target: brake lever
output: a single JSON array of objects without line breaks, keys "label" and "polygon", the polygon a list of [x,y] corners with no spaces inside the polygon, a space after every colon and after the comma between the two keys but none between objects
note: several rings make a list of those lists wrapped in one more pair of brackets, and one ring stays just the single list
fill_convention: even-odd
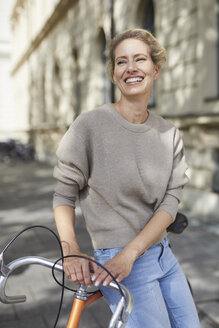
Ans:
[{"label": "brake lever", "polygon": [[0,254],[0,275],[3,275],[5,277],[9,274],[10,270],[6,264],[4,263],[3,252]]},{"label": "brake lever", "polygon": [[5,294],[5,290],[7,279],[9,276],[12,270],[9,267],[9,266],[4,263],[4,256],[3,258],[4,253],[2,252],[0,255],[0,300],[2,303],[9,304],[22,302],[26,301],[26,297],[25,295],[15,296],[8,296]]}]

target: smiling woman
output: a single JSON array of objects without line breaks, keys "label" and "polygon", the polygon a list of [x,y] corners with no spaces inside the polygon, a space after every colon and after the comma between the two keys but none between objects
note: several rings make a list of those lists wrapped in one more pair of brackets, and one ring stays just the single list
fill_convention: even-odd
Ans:
[{"label": "smiling woman", "polygon": [[133,30],[128,30],[115,36],[115,37],[111,42],[109,49],[109,56],[107,64],[107,70],[109,78],[113,79],[113,75],[115,64],[115,50],[119,44],[123,41],[128,39],[137,40],[144,42],[147,46],[149,46],[151,58],[154,64],[161,68],[161,67],[166,61],[166,49],[161,46],[153,35],[148,31],[140,29],[135,29]]},{"label": "smiling woman", "polygon": [[[159,77],[160,69],[166,58],[166,51],[148,31],[136,29],[124,32],[115,37],[111,42],[108,69],[110,76],[121,92],[119,100],[115,103],[104,104],[98,108],[80,115],[73,123],[63,138],[57,151],[58,163],[54,171],[57,182],[54,198],[54,210],[57,227],[63,247],[64,255],[75,254],[82,255],[78,243],[74,228],[76,199],[79,195],[80,204],[93,245],[95,258],[132,292],[134,299],[134,307],[126,327],[131,328],[200,328],[199,321],[191,293],[184,275],[169,246],[167,235],[167,228],[175,219],[180,199],[180,191],[188,180],[185,173],[187,168],[180,132],[168,121],[148,111],[147,107],[154,81]],[[96,286],[109,284],[112,278],[99,267],[90,262],[94,272],[91,278],[89,270],[89,263],[81,259],[67,259],[64,265],[66,274],[71,280],[81,284],[90,285],[92,280]],[[118,300],[114,293],[101,286],[101,290],[114,312]]]},{"label": "smiling woman", "polygon": [[[139,40],[133,39],[128,39],[123,41],[119,44],[115,50],[115,60],[113,76],[113,82],[117,85],[121,92],[121,96],[120,103],[125,101],[124,97],[132,97],[132,99],[137,96],[140,101],[140,95],[142,96],[142,100],[144,103],[148,103],[150,98],[151,91],[154,81],[158,78],[160,70],[159,66],[154,64],[152,60],[149,46],[143,42]],[[121,108],[125,108],[124,107],[121,103]]]},{"label": "smiling woman", "polygon": [[[166,62],[166,50],[162,47],[151,33],[145,30],[137,29],[129,30],[119,34],[113,39],[110,45],[109,57],[107,65],[107,69],[108,75],[115,84],[117,85],[121,92],[121,101],[124,102],[123,95],[130,95],[134,101],[136,95],[142,95],[142,104],[149,104],[151,93],[154,81],[158,78],[161,67]],[[123,108],[127,105],[122,106],[118,105],[115,106],[122,116],[124,115],[119,107]],[[136,123],[142,122],[140,117],[140,121],[130,117],[130,120]],[[144,119],[145,115],[141,118]]]}]

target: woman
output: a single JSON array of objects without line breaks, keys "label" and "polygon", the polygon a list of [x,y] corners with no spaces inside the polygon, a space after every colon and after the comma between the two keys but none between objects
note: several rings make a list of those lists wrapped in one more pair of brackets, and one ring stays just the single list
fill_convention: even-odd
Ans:
[{"label": "woman", "polygon": [[[130,289],[134,298],[134,306],[126,328],[167,328],[171,327],[190,328],[200,327],[194,303],[185,278],[169,246],[166,230],[176,217],[181,188],[188,181],[185,172],[187,167],[185,161],[182,142],[178,130],[169,122],[147,110],[153,84],[159,75],[161,66],[166,60],[165,50],[147,30],[134,29],[119,34],[111,42],[108,69],[112,79],[121,92],[120,100],[113,104],[107,104],[79,116],[74,122],[63,138],[57,152],[59,161],[53,173],[58,182],[54,196],[54,210],[57,227],[63,247],[64,255],[81,254],[74,228],[74,217],[75,199],[79,196],[80,204],[93,245],[95,258],[109,269],[115,277]],[[65,272],[72,281],[90,286],[91,282],[88,262],[82,259],[70,259],[65,261]],[[91,279],[96,286],[102,285],[107,286],[111,280],[107,273],[92,263],[94,273]],[[113,312],[119,298],[111,289],[100,287]]]}]

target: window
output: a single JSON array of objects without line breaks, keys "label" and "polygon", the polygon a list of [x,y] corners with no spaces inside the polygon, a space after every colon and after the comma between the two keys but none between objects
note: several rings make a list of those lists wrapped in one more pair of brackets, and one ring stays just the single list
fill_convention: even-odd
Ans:
[{"label": "window", "polygon": [[216,168],[213,174],[212,181],[212,191],[218,193],[219,193],[219,150],[216,150]]},{"label": "window", "polygon": [[153,1],[151,0],[149,1],[143,1],[143,9],[142,26],[143,28],[148,30],[149,31],[154,35],[155,35],[154,15],[154,10]]},{"label": "window", "polygon": [[[145,29],[152,33],[154,35],[155,35],[155,31],[154,14],[154,8],[153,1],[151,0],[144,0],[140,2],[138,13],[138,20],[140,20],[141,24],[141,28]],[[148,106],[149,108],[154,107],[155,107],[156,104],[155,99],[155,95],[156,81],[152,89],[150,101],[149,100]]]},{"label": "window", "polygon": [[219,99],[219,0],[214,0],[213,4],[209,2],[203,2],[201,9],[203,14],[204,19],[201,25],[201,32],[203,43],[203,59],[202,63],[203,81],[203,93],[204,101],[207,102],[215,101]]},{"label": "window", "polygon": [[110,82],[108,76],[107,78],[106,70],[107,58],[108,54],[107,51],[107,47],[105,35],[103,29],[101,29],[99,33],[99,37],[101,57],[102,67],[101,72],[102,70],[103,88],[103,99],[104,103],[107,103],[111,101],[110,92]]},{"label": "window", "polygon": [[61,67],[60,62],[58,58],[54,57],[53,75],[53,93],[54,105],[56,109],[56,113],[58,113],[59,109],[60,102],[60,98],[62,93],[62,88],[61,84],[62,80],[61,75]]},{"label": "window", "polygon": [[72,74],[73,86],[73,97],[74,103],[73,105],[75,118],[80,114],[81,108],[81,86],[79,78],[80,70],[78,60],[78,50],[74,47],[72,50],[73,68]]}]

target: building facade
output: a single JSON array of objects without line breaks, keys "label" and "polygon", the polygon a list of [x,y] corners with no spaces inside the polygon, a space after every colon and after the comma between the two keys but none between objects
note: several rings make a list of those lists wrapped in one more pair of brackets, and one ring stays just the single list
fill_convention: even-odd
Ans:
[{"label": "building facade", "polygon": [[14,118],[15,114],[15,108],[13,102],[13,94],[11,82],[11,74],[10,76],[11,68],[11,62],[10,58],[11,54],[11,37],[10,20],[10,16],[12,5],[12,0],[6,1],[0,1],[0,16],[1,14],[0,23],[0,140],[4,141],[11,137],[13,137],[16,126]]},{"label": "building facade", "polygon": [[167,61],[154,88],[149,109],[172,121],[182,132],[189,169],[190,183],[184,188],[182,202],[183,208],[195,214],[202,220],[219,220],[219,135],[218,131],[219,121],[219,0],[213,0],[103,0],[15,0],[11,18],[13,33],[13,66],[12,71],[17,117],[17,131],[34,142],[38,159],[53,162],[56,148],[61,137],[78,114],[92,109],[104,102],[109,102],[118,97],[118,93],[108,80],[105,71],[107,52],[107,45],[113,34],[129,28],[139,27],[149,29],[167,50]]}]

